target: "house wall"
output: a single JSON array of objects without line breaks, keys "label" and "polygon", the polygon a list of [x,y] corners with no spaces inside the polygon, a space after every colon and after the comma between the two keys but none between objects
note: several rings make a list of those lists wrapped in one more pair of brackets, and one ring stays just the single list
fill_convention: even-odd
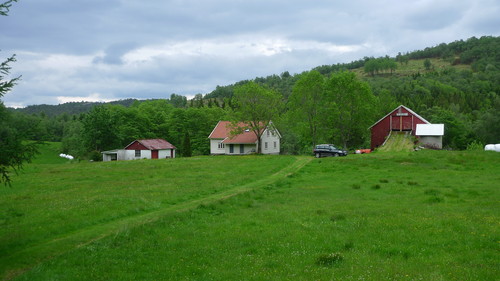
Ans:
[{"label": "house wall", "polygon": [[127,149],[128,150],[122,150],[125,152],[122,154],[123,158],[118,160],[127,160],[144,159],[151,159],[151,151],[149,150],[141,150],[141,156],[139,157],[135,157],[135,150],[131,150]]},{"label": "house wall", "polygon": [[112,161],[113,154],[103,154],[103,160],[104,162],[108,161]]},{"label": "house wall", "polygon": [[232,144],[234,145],[234,149],[233,153],[230,153],[230,144],[226,144],[224,149],[225,151],[224,153],[228,155],[242,155],[256,152],[256,144],[243,144],[244,148],[244,152],[242,153],[240,153],[240,144]]},{"label": "house wall", "polygon": [[223,141],[225,139],[210,139],[210,153],[213,154],[225,154],[226,152],[225,147],[223,148],[219,148],[219,143]]},{"label": "house wall", "polygon": [[[270,130],[266,129],[263,134],[261,138],[261,143],[262,147],[261,152],[264,154],[279,154],[280,152],[280,139],[277,133],[272,130]],[[266,142],[267,144],[267,149],[266,146]]]},{"label": "house wall", "polygon": [[172,149],[166,149],[164,150],[159,150],[159,153],[158,158],[160,159],[171,158],[171,154],[172,153],[173,153],[173,157],[172,158],[174,158],[176,157],[175,153],[175,149],[171,150]]},{"label": "house wall", "polygon": [[442,149],[442,136],[420,136],[419,139],[420,144],[423,146],[427,148],[438,149]]}]

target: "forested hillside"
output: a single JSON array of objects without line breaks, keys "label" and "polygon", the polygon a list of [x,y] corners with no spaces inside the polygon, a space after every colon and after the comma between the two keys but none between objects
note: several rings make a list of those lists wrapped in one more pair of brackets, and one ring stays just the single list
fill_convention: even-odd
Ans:
[{"label": "forested hillside", "polygon": [[444,123],[446,127],[444,146],[451,149],[466,149],[469,144],[499,143],[500,136],[500,37],[474,37],[411,52],[378,58],[368,57],[350,63],[318,66],[312,70],[298,74],[283,73],[218,87],[206,95],[198,94],[191,101],[180,95],[172,95],[170,99],[143,101],[128,100],[105,104],[72,103],[55,106],[38,105],[12,111],[11,125],[22,129],[31,140],[63,141],[64,152],[81,157],[99,156],[99,151],[121,147],[138,138],[164,138],[179,148],[179,154],[185,156],[209,153],[209,143],[207,137],[219,119],[231,119],[239,109],[233,99],[234,90],[250,81],[279,94],[282,100],[282,105],[273,120],[283,136],[282,149],[284,153],[309,153],[313,144],[322,142],[335,143],[352,149],[368,146],[368,127],[399,104],[409,107],[433,123]]}]

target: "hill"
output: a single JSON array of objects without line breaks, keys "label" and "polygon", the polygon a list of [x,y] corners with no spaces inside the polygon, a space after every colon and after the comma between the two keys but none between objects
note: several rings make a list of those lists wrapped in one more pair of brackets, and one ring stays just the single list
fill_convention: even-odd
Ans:
[{"label": "hill", "polygon": [[498,179],[499,154],[494,152],[419,151],[411,153],[379,153],[320,159],[309,157],[282,156],[206,157],[97,163],[30,163],[14,180],[12,188],[0,188],[0,275],[2,279],[31,280],[148,280],[243,280],[330,280],[334,275],[336,279],[375,280],[462,280],[494,280],[499,274],[498,230],[497,223],[500,219]]}]

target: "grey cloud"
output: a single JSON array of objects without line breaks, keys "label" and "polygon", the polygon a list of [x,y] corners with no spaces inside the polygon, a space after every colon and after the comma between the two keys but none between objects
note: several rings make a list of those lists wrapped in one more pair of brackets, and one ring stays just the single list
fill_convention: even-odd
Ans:
[{"label": "grey cloud", "polygon": [[[498,37],[500,21],[498,15],[500,5],[497,0],[415,1],[410,2],[391,0],[369,1],[316,0],[312,1],[258,0],[252,1],[202,0],[156,0],[146,1],[112,0],[38,0],[15,2],[8,17],[0,17],[0,54],[19,53],[18,62],[12,65],[14,74],[23,74],[23,81],[2,99],[8,104],[57,103],[57,96],[87,96],[97,92],[105,98],[150,98],[167,97],[172,93],[191,95],[210,92],[216,86],[283,72],[299,73],[319,65],[347,62],[367,56],[395,55],[399,52],[411,51],[472,36],[493,35]],[[162,56],[131,65],[123,61],[123,56],[142,47],[163,46],[168,42],[215,41],[224,43],[252,37],[290,40],[314,44],[320,42],[343,46],[358,46],[355,50],[346,53],[332,52],[319,48],[292,49],[280,52],[280,46],[266,46],[276,52],[271,56],[254,53],[237,56],[230,54],[205,55],[193,54]],[[78,63],[68,72],[40,65],[37,70],[31,65],[38,65],[40,58],[54,54],[90,58],[88,64]],[[35,54],[23,57],[22,53]]]}]

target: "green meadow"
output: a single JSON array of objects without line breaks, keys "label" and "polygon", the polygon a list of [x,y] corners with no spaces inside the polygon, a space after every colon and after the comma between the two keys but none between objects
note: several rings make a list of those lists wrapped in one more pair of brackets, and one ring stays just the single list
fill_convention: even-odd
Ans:
[{"label": "green meadow", "polygon": [[13,178],[12,187],[0,187],[0,278],[4,280],[498,280],[500,273],[500,153],[477,151],[428,151],[368,154],[316,159],[311,156],[209,156],[186,158],[113,162],[77,162],[58,157],[58,143],[49,143],[42,148],[42,154]]}]

